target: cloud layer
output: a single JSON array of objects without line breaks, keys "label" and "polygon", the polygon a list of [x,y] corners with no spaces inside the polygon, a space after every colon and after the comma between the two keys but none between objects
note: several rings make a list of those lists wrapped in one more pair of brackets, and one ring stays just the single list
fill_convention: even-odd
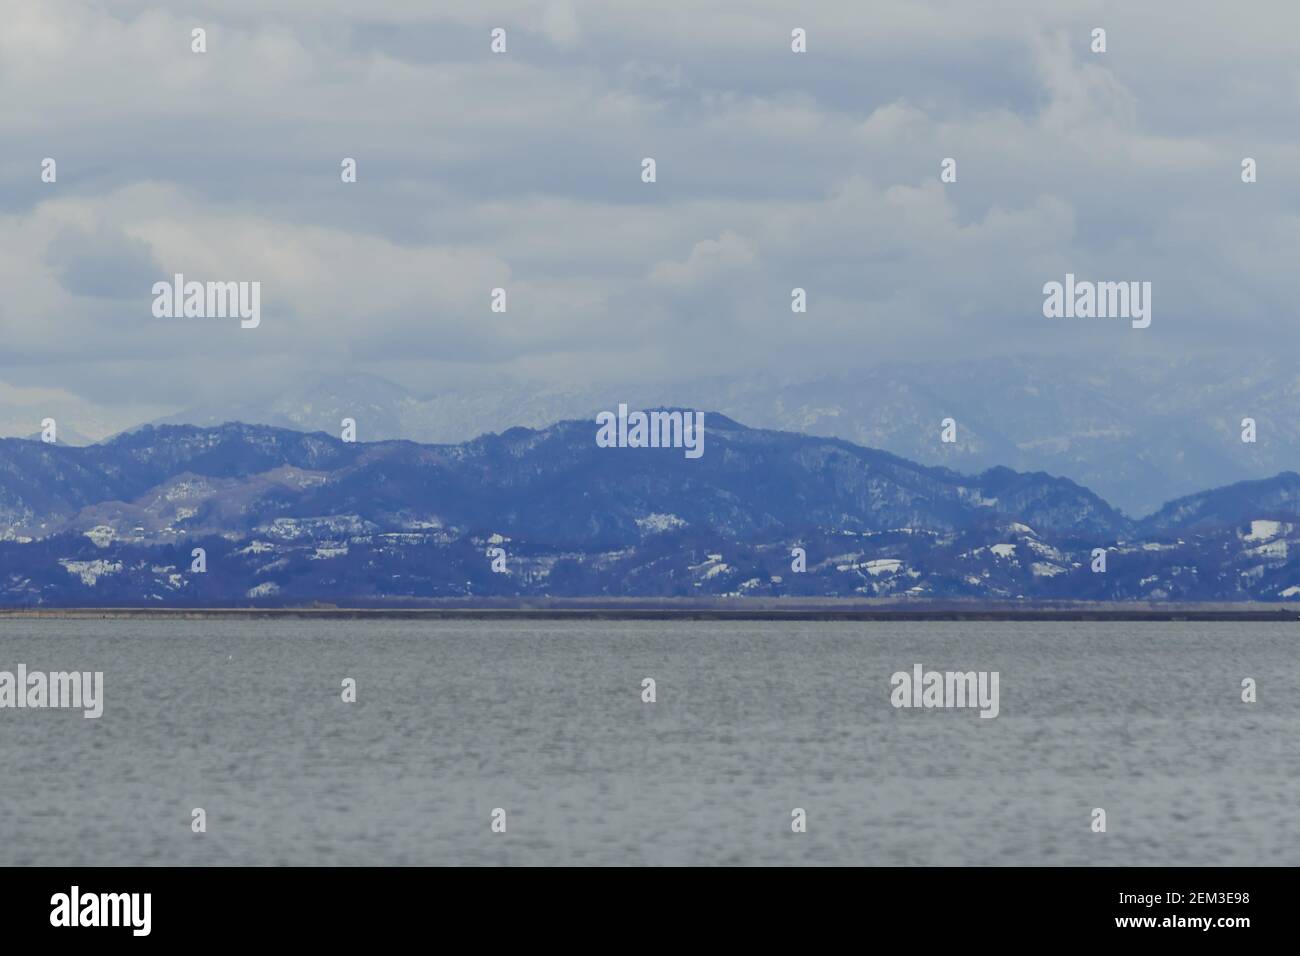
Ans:
[{"label": "cloud layer", "polygon": [[[877,360],[946,360],[1012,352],[1171,356],[1216,349],[1276,352],[1296,347],[1297,270],[1300,67],[1292,46],[1300,12],[1289,0],[1252,4],[1249,16],[1223,3],[853,2],[593,2],[562,0],[468,4],[233,0],[188,4],[15,0],[0,38],[0,144],[0,379],[16,389],[59,389],[100,405],[179,406],[273,389],[287,381],[341,369],[386,374],[417,390],[487,380],[669,381],[719,374],[848,370]],[[1045,320],[1041,287],[1065,275],[1153,282],[1153,325],[1140,332],[1122,322]],[[155,320],[149,286],[178,272],[195,279],[261,281],[263,322],[255,331],[217,320]],[[1259,182],[1242,184],[1239,165],[1247,155],[1259,161]],[[808,314],[790,313],[791,288],[807,289]],[[509,312],[489,311],[492,288],[507,288]],[[507,30],[508,53],[489,52],[492,28]],[[942,158],[957,159],[957,183],[939,182]],[[358,183],[340,182],[342,158],[357,159]],[[807,30],[808,53],[790,52],[792,28]],[[58,182],[40,182],[42,158],[57,159]],[[1107,29],[1107,53],[1089,50],[1092,28]],[[641,158],[656,158],[657,183],[641,182]],[[190,52],[192,28],[207,30],[207,53]]]}]

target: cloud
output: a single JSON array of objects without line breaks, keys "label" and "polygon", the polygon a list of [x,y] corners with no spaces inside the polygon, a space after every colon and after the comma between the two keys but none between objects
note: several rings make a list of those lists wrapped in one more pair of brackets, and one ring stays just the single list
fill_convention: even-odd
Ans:
[{"label": "cloud", "polygon": [[149,287],[161,272],[148,244],[101,224],[90,230],[77,226],[65,227],[51,238],[45,249],[45,265],[57,276],[63,288],[76,295],[96,298],[125,300],[138,299],[142,290]]},{"label": "cloud", "polygon": [[678,289],[682,289],[700,285],[751,266],[756,262],[757,253],[752,243],[731,231],[726,231],[717,239],[705,239],[694,244],[688,257],[683,261],[663,261],[655,265],[651,271],[650,282]]},{"label": "cloud", "polygon": [[[798,11],[768,0],[644,5],[559,0],[483,4],[212,1],[185,9],[150,1],[17,0],[0,35],[0,84],[14,92],[0,121],[1,381],[75,391],[97,402],[188,403],[332,369],[397,375],[416,391],[449,378],[636,379],[854,368],[866,361],[1003,354],[1020,349],[1097,357],[1137,347],[1109,326],[1043,322],[1041,284],[1066,273],[1154,282],[1156,314],[1143,346],[1173,355],[1226,347],[1280,350],[1299,343],[1288,310],[1300,283],[1286,257],[1296,238],[1300,189],[1287,172],[1300,156],[1300,97],[1300,72],[1286,38],[1289,3],[1259,3],[1248,19],[1217,3],[1099,4],[1059,11],[1029,0],[967,5],[933,2],[818,2]],[[148,285],[176,271],[201,279],[262,281],[264,323],[251,333],[213,323],[153,320]],[[796,321],[788,307],[791,287],[807,288],[810,312]],[[492,55],[487,32],[498,25],[510,31],[510,53]],[[209,53],[188,51],[192,26],[208,29]],[[1260,182],[1239,182],[1244,155],[1259,159]],[[808,29],[809,53],[790,53],[789,30]],[[509,312],[489,312],[490,289],[508,288]],[[1108,28],[1109,53],[1088,50],[1094,25]],[[58,159],[58,183],[40,182],[39,160]],[[641,157],[657,158],[658,183],[640,182]],[[358,182],[339,182],[342,157],[357,159]],[[939,182],[942,158],[957,159],[958,182]],[[1196,29],[1171,29],[1170,11]]]}]

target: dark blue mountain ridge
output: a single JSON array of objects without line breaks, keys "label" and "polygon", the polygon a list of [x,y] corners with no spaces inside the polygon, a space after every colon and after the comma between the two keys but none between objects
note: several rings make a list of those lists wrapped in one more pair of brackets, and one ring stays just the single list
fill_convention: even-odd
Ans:
[{"label": "dark blue mountain ridge", "polygon": [[1300,517],[1300,475],[1293,471],[1285,471],[1271,478],[1244,481],[1182,497],[1168,503],[1138,523],[1138,530],[1145,535],[1154,535],[1163,533],[1205,531],[1228,526],[1243,525],[1253,520],[1266,519],[1289,521]]},{"label": "dark blue mountain ridge", "polygon": [[[244,424],[147,426],[91,447],[66,447],[19,439],[0,440],[0,604],[227,604],[401,600],[502,595],[604,596],[750,594],[1128,600],[1285,600],[1300,595],[1295,529],[1300,522],[1300,476],[1293,472],[1187,496],[1136,523],[1070,479],[998,467],[970,476],[836,439],[747,427],[721,415],[708,413],[702,458],[687,459],[682,449],[598,448],[593,420],[564,421],[542,429],[515,428],[447,446],[394,441],[348,443],[325,433]],[[201,574],[191,568],[191,548],[204,547],[210,563]],[[505,550],[508,570],[493,573],[487,549]],[[807,570],[792,569],[791,548],[807,552]],[[1107,551],[1106,571],[1094,571],[1096,548]]]},{"label": "dark blue mountain ridge", "polygon": [[185,476],[245,481],[285,468],[319,477],[288,495],[282,484],[248,500],[245,526],[213,528],[217,532],[240,530],[273,517],[301,518],[350,513],[384,528],[404,527],[413,512],[437,517],[442,525],[491,528],[567,545],[615,546],[640,540],[639,518],[667,511],[690,523],[741,534],[833,525],[859,532],[903,528],[952,531],[1003,515],[1040,530],[1111,538],[1130,532],[1132,523],[1092,493],[1066,479],[995,468],[975,477],[916,463],[842,440],[748,428],[721,415],[706,416],[705,454],[688,460],[680,449],[598,448],[592,421],[565,421],[544,429],[515,428],[456,445],[422,445],[406,441],[347,443],[325,434],[232,423],[213,428],[151,425],[99,445],[77,449],[14,439],[0,441],[0,518],[23,534],[85,527],[81,509],[108,501],[133,502],[167,482]]}]

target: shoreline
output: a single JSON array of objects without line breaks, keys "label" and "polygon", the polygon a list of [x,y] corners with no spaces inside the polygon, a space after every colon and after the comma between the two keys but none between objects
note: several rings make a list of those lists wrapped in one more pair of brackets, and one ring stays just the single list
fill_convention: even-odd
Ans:
[{"label": "shoreline", "polygon": [[947,603],[923,604],[824,599],[748,605],[744,602],[705,602],[665,599],[642,601],[612,599],[546,603],[450,604],[441,606],[167,607],[94,607],[0,608],[0,620],[60,619],[64,620],[201,619],[262,620],[631,620],[854,622],[948,621],[1169,622],[1235,622],[1242,623],[1300,621],[1300,605],[1221,604],[1175,605],[1078,603],[1065,605],[1003,605]]}]

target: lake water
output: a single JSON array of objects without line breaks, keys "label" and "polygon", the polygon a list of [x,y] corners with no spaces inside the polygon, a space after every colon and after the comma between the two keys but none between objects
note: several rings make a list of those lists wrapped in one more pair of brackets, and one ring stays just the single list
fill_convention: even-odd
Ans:
[{"label": "lake water", "polygon": [[[1300,674],[1296,624],[592,622],[114,621],[0,621],[0,670],[103,670],[105,706],[100,720],[83,719],[79,710],[0,709],[0,864],[992,864],[1300,864]],[[971,709],[894,709],[889,676],[917,663],[929,669],[1000,672],[1000,715],[987,720]],[[1241,702],[1243,677],[1258,681],[1258,702]],[[1106,809],[1107,833],[1090,831],[1092,808]],[[206,809],[207,833],[190,832],[194,807]],[[794,807],[807,812],[807,833],[790,832]],[[644,677],[657,681],[657,703],[640,700]],[[357,703],[342,702],[341,681],[357,680]],[[507,832],[490,830],[493,808],[506,810]]]}]

